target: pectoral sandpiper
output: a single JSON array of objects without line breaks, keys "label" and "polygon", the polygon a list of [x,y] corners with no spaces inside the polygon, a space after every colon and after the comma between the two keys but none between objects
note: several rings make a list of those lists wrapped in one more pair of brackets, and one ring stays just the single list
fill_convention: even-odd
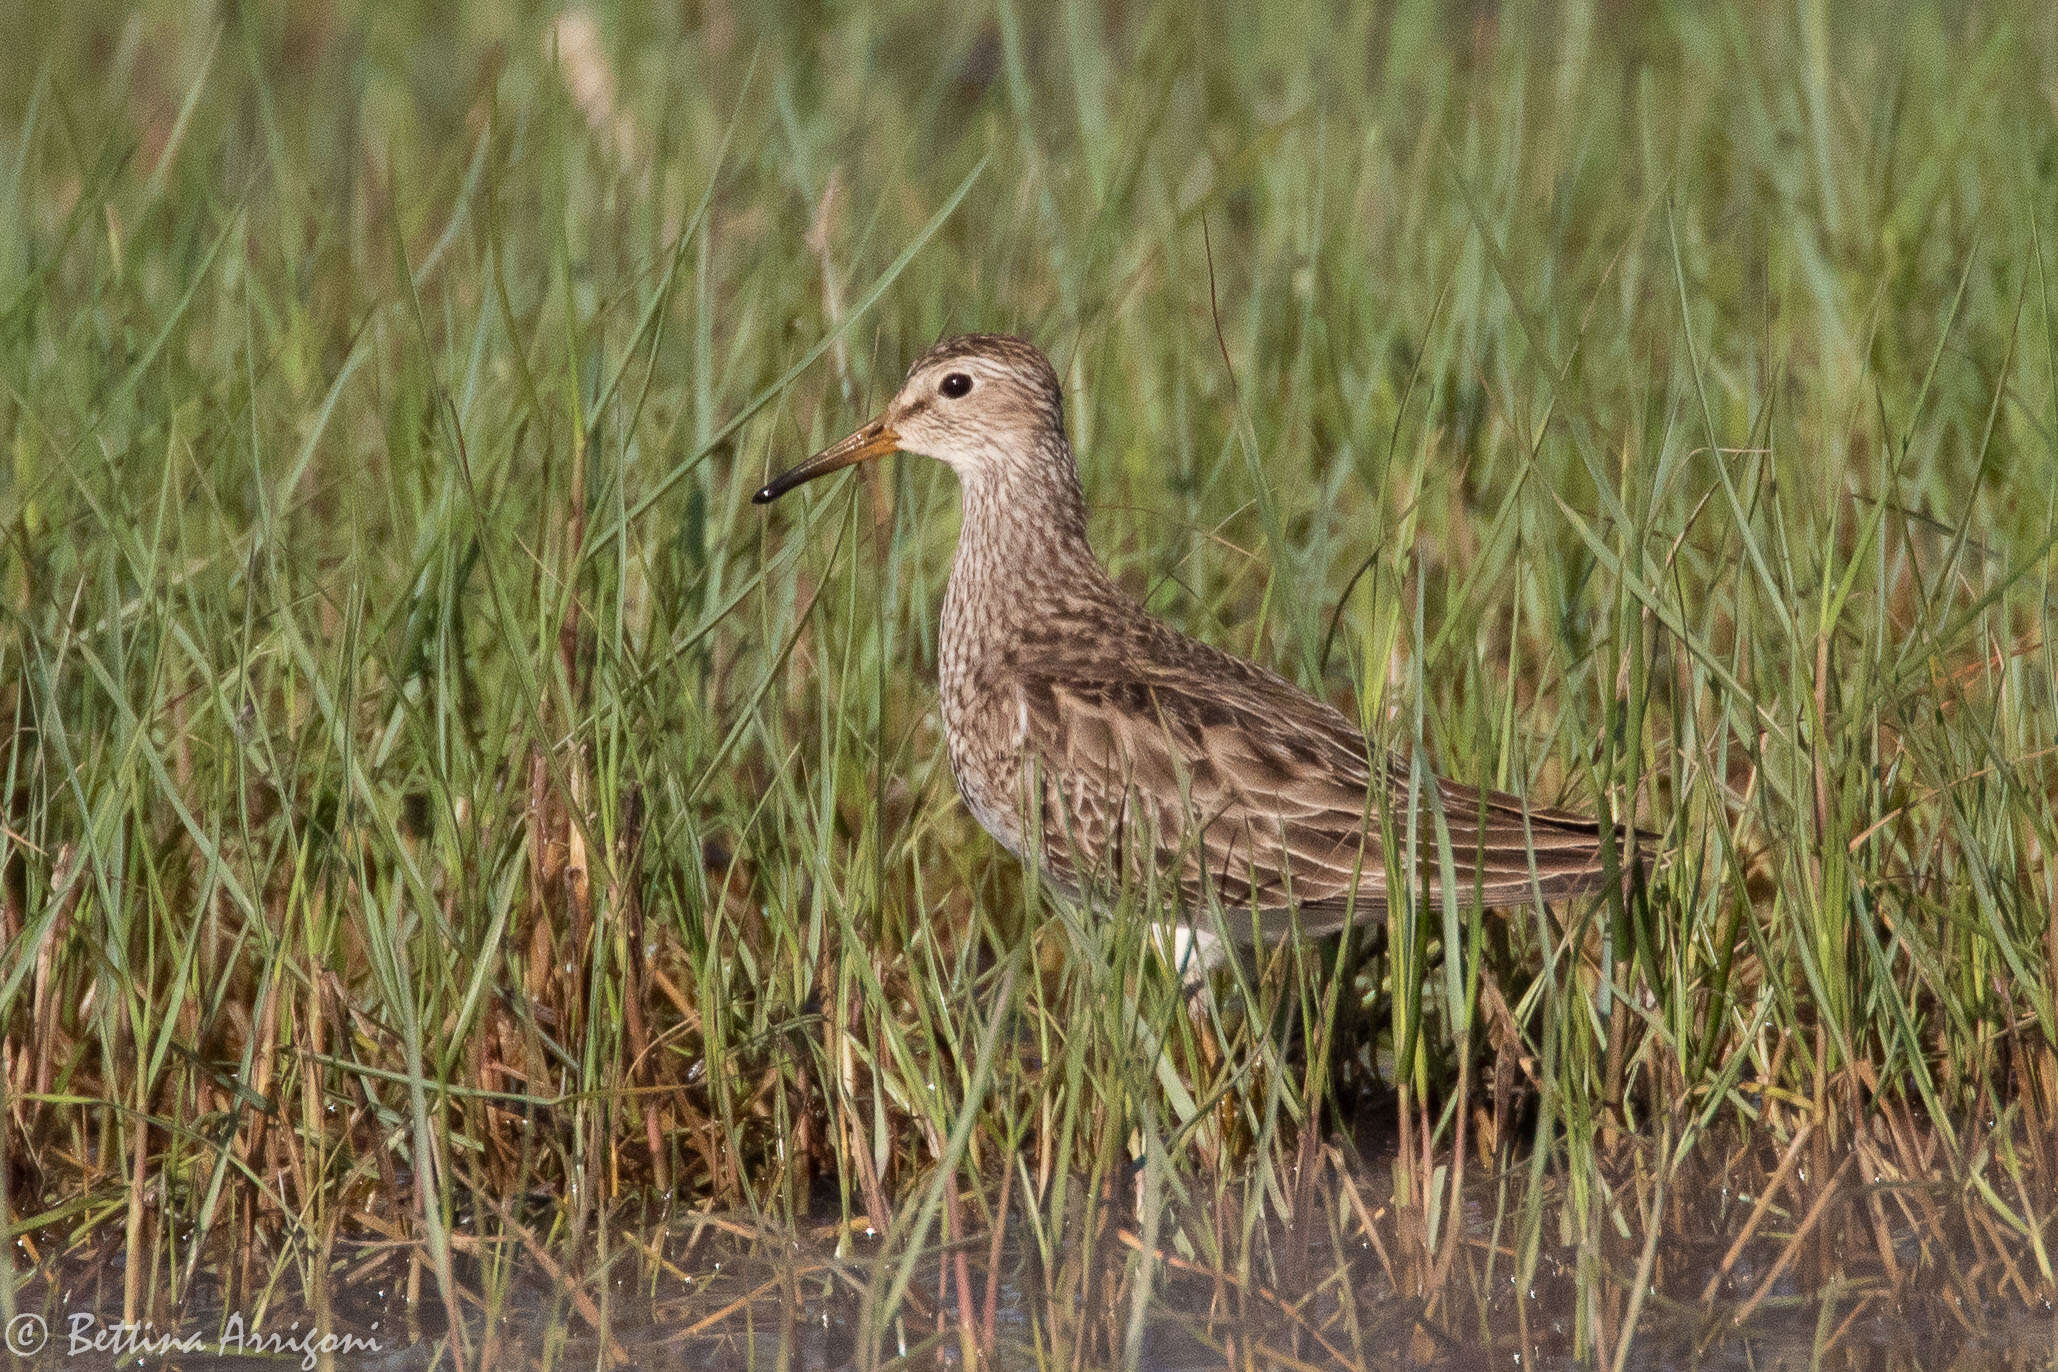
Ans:
[{"label": "pectoral sandpiper", "polygon": [[[1039,863],[1047,883],[1074,897],[1104,894],[1127,882],[1156,879],[1187,913],[1219,901],[1226,928],[1275,939],[1291,927],[1319,936],[1354,920],[1383,920],[1396,874],[1433,902],[1443,884],[1438,825],[1447,834],[1459,900],[1491,908],[1567,898],[1604,885],[1603,828],[1594,819],[1418,773],[1412,797],[1408,762],[1375,752],[1348,717],[1279,676],[1189,638],[1152,616],[1114,584],[1094,555],[1055,372],[1038,348],[1013,337],[979,333],[942,341],[913,363],[898,393],[874,421],[773,479],[754,495],[759,504],[842,467],[904,449],[944,461],[959,475],[965,512],[940,624],[940,697],[948,751],[961,797],[982,825],[1019,858]],[[1412,862],[1388,863],[1384,837],[1416,815]],[[1197,937],[1205,963],[1219,951],[1203,927]]]}]

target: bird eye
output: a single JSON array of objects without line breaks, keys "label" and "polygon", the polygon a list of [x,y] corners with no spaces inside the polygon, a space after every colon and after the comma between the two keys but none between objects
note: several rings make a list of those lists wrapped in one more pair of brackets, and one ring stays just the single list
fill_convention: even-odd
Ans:
[{"label": "bird eye", "polygon": [[972,388],[974,382],[968,374],[961,372],[951,372],[944,377],[939,386],[940,393],[947,398],[954,399],[964,397]]}]

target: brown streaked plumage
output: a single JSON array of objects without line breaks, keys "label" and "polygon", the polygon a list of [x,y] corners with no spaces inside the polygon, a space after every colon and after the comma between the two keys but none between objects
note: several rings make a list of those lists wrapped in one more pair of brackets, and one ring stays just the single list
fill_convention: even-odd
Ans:
[{"label": "brown streaked plumage", "polygon": [[1390,876],[1382,832],[1415,816],[1416,892],[1434,901],[1441,894],[1439,822],[1447,832],[1461,899],[1493,907],[1575,896],[1604,884],[1602,829],[1594,819],[1424,775],[1412,799],[1406,761],[1373,757],[1364,735],[1345,715],[1274,674],[1177,633],[1120,591],[1093,555],[1055,372],[1033,345],[1005,335],[973,334],[942,341],[912,365],[899,392],[879,418],[763,487],[760,504],[824,472],[900,448],[944,460],[960,475],[965,516],[941,617],[939,677],[945,737],[961,797],[986,829],[1067,893],[1103,892],[1153,875],[1170,881],[1189,909],[1213,897],[1232,910],[1256,911],[1268,937],[1295,921],[1305,933],[1323,933],[1386,911]]}]

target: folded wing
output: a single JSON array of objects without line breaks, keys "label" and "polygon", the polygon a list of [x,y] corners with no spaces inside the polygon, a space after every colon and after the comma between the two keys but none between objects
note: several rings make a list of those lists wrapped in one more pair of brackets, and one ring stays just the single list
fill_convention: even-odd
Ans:
[{"label": "folded wing", "polygon": [[1413,886],[1423,899],[1440,900],[1439,824],[1448,835],[1459,897],[1491,907],[1559,899],[1599,887],[1603,879],[1599,825],[1590,819],[1424,775],[1413,797],[1406,763],[1382,759],[1376,789],[1366,741],[1342,714],[1269,673],[1222,655],[1205,665],[1205,681],[1166,671],[1059,676],[1028,671],[1019,678],[1026,751],[1033,766],[1046,871],[1075,889],[1112,890],[1125,882],[1170,881],[1185,903],[1207,900],[1276,917],[1295,910],[1303,932],[1318,933],[1384,914],[1391,893],[1385,834],[1404,849],[1413,810]]}]

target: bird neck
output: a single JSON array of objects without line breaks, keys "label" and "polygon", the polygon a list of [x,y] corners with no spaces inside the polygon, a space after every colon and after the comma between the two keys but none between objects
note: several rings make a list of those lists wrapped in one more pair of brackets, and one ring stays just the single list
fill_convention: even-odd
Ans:
[{"label": "bird neck", "polygon": [[1086,509],[1069,445],[1058,437],[1044,440],[1046,448],[1029,461],[997,463],[968,474],[962,483],[963,521],[945,605],[945,633],[983,628],[1004,633],[1051,606],[1113,594],[1113,586],[1088,543]]}]

